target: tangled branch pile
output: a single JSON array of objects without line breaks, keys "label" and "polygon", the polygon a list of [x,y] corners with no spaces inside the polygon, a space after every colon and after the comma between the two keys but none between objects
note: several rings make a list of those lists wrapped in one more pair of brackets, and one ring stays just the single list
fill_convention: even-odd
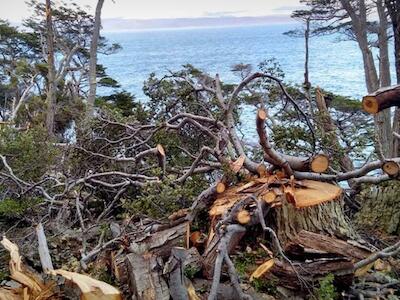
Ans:
[{"label": "tangled branch pile", "polygon": [[[3,198],[31,202],[19,222],[28,226],[44,223],[51,252],[63,252],[67,256],[79,257],[79,262],[73,266],[71,262],[66,267],[75,271],[92,273],[102,267],[113,277],[124,297],[139,299],[218,299],[243,299],[259,297],[257,291],[240,283],[247,280],[264,292],[272,287],[282,287],[280,293],[298,292],[309,293],[322,278],[334,273],[335,285],[354,297],[364,294],[360,284],[349,290],[355,277],[366,274],[379,261],[397,254],[400,248],[398,244],[381,251],[361,241],[348,220],[343,208],[343,196],[358,191],[362,183],[375,183],[392,179],[395,175],[383,160],[368,162],[358,169],[348,168],[352,163],[341,142],[334,132],[340,132],[328,111],[322,91],[317,90],[318,107],[308,106],[311,101],[296,101],[289,93],[279,78],[262,72],[250,73],[236,86],[222,84],[218,76],[212,78],[191,68],[161,79],[151,78],[144,89],[160,107],[153,106],[154,117],[150,117],[140,108],[128,119],[104,109],[99,109],[95,117],[76,130],[76,142],[69,144],[47,142],[33,143],[39,147],[33,153],[54,153],[54,158],[43,172],[27,172],[30,166],[18,164],[18,159],[7,153],[1,154],[2,165],[0,171]],[[296,126],[308,133],[304,145],[297,143],[308,155],[284,153],[274,145],[266,130],[266,121],[273,120],[259,91],[265,84],[284,101],[284,112],[296,119]],[[256,99],[258,109],[255,123],[260,145],[255,155],[246,147],[237,130],[238,113],[242,100]],[[22,292],[35,299],[34,288],[14,276],[10,277],[24,286]],[[393,294],[398,281],[381,283],[388,288],[381,295]],[[38,270],[37,257],[25,255],[27,262]],[[4,128],[11,135],[30,135],[31,129],[23,133]],[[29,233],[23,242],[36,244],[36,238]],[[69,280],[79,275],[53,271]],[[345,191],[337,184],[347,180],[351,190]],[[5,230],[8,237],[18,230],[12,227]],[[387,174],[367,175],[382,168]],[[248,264],[240,266],[242,257],[251,258]],[[225,282],[230,282],[235,289],[227,289]],[[389,161],[398,165],[400,158],[394,158]],[[56,259],[58,264],[66,262],[62,257]],[[315,111],[312,118],[305,110]],[[67,245],[68,249],[62,249],[61,242]]]}]

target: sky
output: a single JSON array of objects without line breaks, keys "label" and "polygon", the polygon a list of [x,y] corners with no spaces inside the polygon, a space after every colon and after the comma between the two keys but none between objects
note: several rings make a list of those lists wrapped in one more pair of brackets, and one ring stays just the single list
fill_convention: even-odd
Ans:
[{"label": "sky", "polygon": [[[300,8],[299,0],[143,0],[105,0],[102,12],[102,18],[133,19],[184,18],[213,17],[234,16],[238,17],[251,16],[288,15],[295,9]],[[14,23],[19,23],[23,19],[29,16],[30,12],[24,0],[0,0],[0,18],[9,20]],[[83,6],[88,5],[93,9],[98,1],[95,0],[78,0],[76,2]],[[67,2],[71,0],[64,0]]]}]

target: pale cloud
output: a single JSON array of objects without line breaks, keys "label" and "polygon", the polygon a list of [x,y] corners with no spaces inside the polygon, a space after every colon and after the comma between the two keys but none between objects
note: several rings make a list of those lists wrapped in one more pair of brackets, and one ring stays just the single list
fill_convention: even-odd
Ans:
[{"label": "pale cloud", "polygon": [[[103,18],[143,19],[170,18],[191,18],[214,14],[214,16],[228,11],[232,16],[260,16],[280,14],[283,13],[278,8],[287,7],[294,7],[299,5],[299,0],[279,0],[275,1],[269,0],[203,0],[147,0],[143,1],[133,0],[106,0],[103,9]],[[19,22],[30,15],[31,13],[25,3],[25,0],[0,0],[0,18],[10,20],[14,22]],[[80,0],[76,2],[83,6],[87,5],[93,8],[96,4],[97,0]]]}]

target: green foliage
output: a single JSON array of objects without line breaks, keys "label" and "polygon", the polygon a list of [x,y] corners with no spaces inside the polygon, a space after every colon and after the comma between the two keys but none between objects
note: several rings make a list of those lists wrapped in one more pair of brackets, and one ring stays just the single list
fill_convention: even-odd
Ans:
[{"label": "green foliage", "polygon": [[187,265],[184,269],[184,275],[189,279],[193,279],[195,276],[200,270],[199,268],[195,266]]},{"label": "green foliage", "polygon": [[316,297],[320,300],[334,300],[338,298],[338,294],[334,285],[334,275],[332,274],[328,274],[328,275],[324,277],[325,278],[319,280],[319,287],[315,292]]},{"label": "green foliage", "polygon": [[96,105],[100,107],[106,107],[110,109],[116,110],[124,117],[134,116],[138,121],[145,122],[148,117],[148,115],[145,109],[141,103],[135,101],[135,96],[128,92],[124,91],[112,94],[108,96],[104,96],[96,99]]},{"label": "green foliage", "polygon": [[254,266],[256,264],[256,260],[257,256],[253,253],[242,252],[237,255],[234,260],[234,264],[236,269],[238,273],[241,277],[245,277],[250,267]]},{"label": "green foliage", "polygon": [[48,137],[46,130],[40,127],[34,128],[24,131],[18,131],[12,128],[4,127],[0,129],[0,153],[6,156],[9,164],[13,170],[16,176],[28,181],[38,181],[55,162],[57,157],[58,152],[52,142]]},{"label": "green foliage", "polygon": [[134,200],[125,203],[125,208],[131,213],[141,215],[141,214],[150,216],[156,218],[163,218],[180,209],[189,207],[195,197],[203,191],[208,184],[202,177],[195,176],[190,178],[183,184],[173,184],[167,180],[161,184],[154,185],[151,184],[144,186],[140,192]]},{"label": "green foliage", "polygon": [[26,199],[5,199],[1,201],[0,202],[0,216],[1,218],[10,219],[19,218],[25,214],[28,210],[37,205],[43,202],[40,198],[28,198]]},{"label": "green foliage", "polygon": [[264,293],[266,293],[270,295],[275,295],[277,292],[277,280],[261,278],[254,278],[252,282],[251,283],[254,288],[257,292]]}]

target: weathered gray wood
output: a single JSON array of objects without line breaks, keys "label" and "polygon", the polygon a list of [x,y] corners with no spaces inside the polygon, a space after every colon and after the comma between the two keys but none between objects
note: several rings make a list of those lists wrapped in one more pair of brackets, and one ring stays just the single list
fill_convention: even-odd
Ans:
[{"label": "weathered gray wood", "polygon": [[150,253],[142,254],[131,253],[126,256],[125,264],[129,271],[130,283],[130,289],[134,294],[132,298],[136,300],[169,300],[170,298],[169,290],[167,284],[162,276],[162,261],[154,255]]},{"label": "weathered gray wood", "polygon": [[185,275],[185,268],[190,267],[193,271],[201,269],[201,257],[196,248],[190,248],[189,250],[181,247],[176,247],[171,250],[171,255],[169,259],[165,265],[163,273],[168,276],[169,280],[169,287],[171,298],[174,300],[189,300],[188,290],[187,288],[190,282],[188,278]]},{"label": "weathered gray wood", "polygon": [[130,249],[131,252],[138,253],[152,252],[152,253],[165,259],[169,258],[172,248],[176,246],[181,246],[185,245],[187,231],[189,225],[187,221],[176,226],[160,231],[154,232],[150,232],[146,235],[141,238],[135,240],[131,242]]},{"label": "weathered gray wood", "polygon": [[52,262],[47,243],[47,240],[44,231],[42,223],[39,223],[36,228],[36,232],[39,246],[38,247],[39,255],[42,267],[42,268],[45,273],[50,270],[54,270]]}]

